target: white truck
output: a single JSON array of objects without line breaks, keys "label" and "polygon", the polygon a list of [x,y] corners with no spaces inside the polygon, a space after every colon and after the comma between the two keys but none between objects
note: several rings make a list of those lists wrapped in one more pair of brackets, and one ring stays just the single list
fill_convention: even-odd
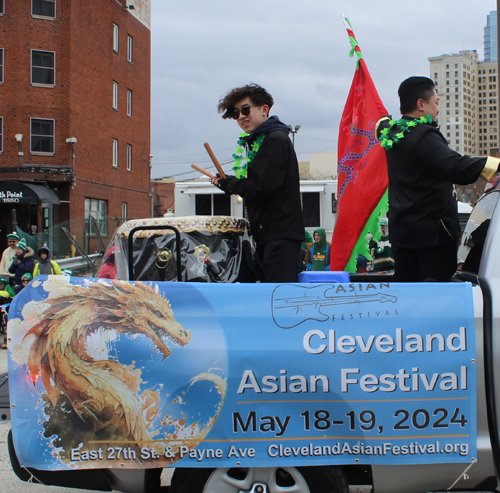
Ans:
[{"label": "white truck", "polygon": [[243,220],[223,218],[151,220],[129,223],[118,229],[105,257],[109,260],[106,279],[44,277],[35,281],[16,298],[9,317],[9,377],[12,421],[9,448],[12,467],[21,480],[96,490],[140,493],[160,491],[160,474],[165,467],[174,468],[170,493],[348,493],[348,485],[371,484],[375,493],[418,493],[448,490],[497,491],[500,466],[500,385],[495,375],[500,374],[500,266],[497,258],[500,245],[500,189],[492,189],[477,202],[466,227],[459,250],[460,269],[451,283],[397,284],[382,276],[330,274],[311,283],[273,285],[245,282],[253,280],[252,245]]}]

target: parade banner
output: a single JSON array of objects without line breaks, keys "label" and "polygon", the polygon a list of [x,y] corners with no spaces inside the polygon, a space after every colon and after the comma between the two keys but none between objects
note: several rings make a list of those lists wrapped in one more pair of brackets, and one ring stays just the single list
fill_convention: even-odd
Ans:
[{"label": "parade banner", "polygon": [[148,283],[48,276],[39,276],[13,300],[8,329],[9,375],[13,437],[17,455],[22,465],[44,470],[103,468],[216,467],[258,467],[351,464],[400,464],[470,462],[476,455],[476,391],[475,344],[472,290],[470,283],[395,284],[381,283],[266,284]]}]

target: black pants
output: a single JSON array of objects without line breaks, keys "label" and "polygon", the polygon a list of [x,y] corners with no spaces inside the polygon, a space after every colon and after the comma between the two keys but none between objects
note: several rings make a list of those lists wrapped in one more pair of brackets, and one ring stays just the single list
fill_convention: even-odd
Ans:
[{"label": "black pants", "polygon": [[301,242],[296,240],[282,239],[268,242],[261,247],[257,246],[257,252],[263,271],[261,282],[272,283],[279,283],[298,282]]},{"label": "black pants", "polygon": [[422,282],[428,280],[433,280],[437,282],[448,282],[455,273],[457,268],[457,245],[455,241],[449,241],[436,247],[428,248],[410,249],[393,246],[395,266],[394,282]]}]

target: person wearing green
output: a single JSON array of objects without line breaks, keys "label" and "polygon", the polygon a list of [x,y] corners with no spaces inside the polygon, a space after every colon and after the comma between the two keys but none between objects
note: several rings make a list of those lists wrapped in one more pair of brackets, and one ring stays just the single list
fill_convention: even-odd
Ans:
[{"label": "person wearing green", "polygon": [[379,240],[374,242],[373,237],[369,239],[370,256],[371,254],[373,261],[373,270],[378,272],[392,270],[395,268],[394,258],[391,244],[389,240],[388,223],[386,217],[380,220],[380,229],[381,235]]},{"label": "person wearing green", "polygon": [[15,292],[13,288],[11,287],[9,283],[9,279],[5,275],[1,275],[0,278],[0,304],[3,304],[8,302],[15,296]]},{"label": "person wearing green", "polygon": [[309,231],[305,230],[305,242],[302,242],[301,247],[302,248],[306,249],[307,247],[306,245],[309,243],[313,243],[314,241],[313,237]]},{"label": "person wearing green", "polygon": [[[14,289],[10,286],[8,277],[4,275],[0,275],[0,305],[4,305],[10,302],[15,295]],[[1,349],[7,349],[7,337],[5,334],[3,340],[1,344]],[[2,317],[2,324],[4,320]]]},{"label": "person wearing green", "polygon": [[314,244],[308,243],[309,251],[309,257],[307,260],[307,270],[314,271],[324,271],[329,270],[330,258],[330,243],[326,241],[326,231],[322,228],[317,228],[314,232],[313,236],[314,240]]}]

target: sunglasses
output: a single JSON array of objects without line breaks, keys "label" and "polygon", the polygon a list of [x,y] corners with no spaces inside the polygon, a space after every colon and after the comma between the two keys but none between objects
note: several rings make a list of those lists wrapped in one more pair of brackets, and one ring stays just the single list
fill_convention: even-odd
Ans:
[{"label": "sunglasses", "polygon": [[237,120],[240,115],[240,111],[243,116],[248,116],[250,113],[252,107],[257,106],[255,105],[246,105],[239,109],[234,109],[234,110],[230,116],[232,117],[230,118]]}]

